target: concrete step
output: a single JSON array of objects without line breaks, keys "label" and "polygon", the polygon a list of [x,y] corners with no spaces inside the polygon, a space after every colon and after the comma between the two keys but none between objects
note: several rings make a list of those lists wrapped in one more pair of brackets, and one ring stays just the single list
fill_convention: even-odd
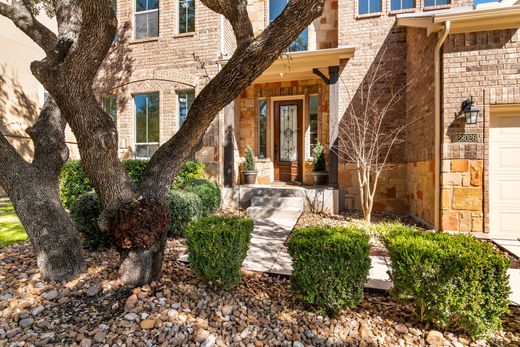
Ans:
[{"label": "concrete step", "polygon": [[247,209],[248,216],[254,219],[280,218],[297,219],[303,213],[303,208],[298,208],[290,207],[280,208],[268,207],[252,206]]},{"label": "concrete step", "polygon": [[304,199],[301,197],[283,197],[261,196],[256,196],[251,199],[251,207],[261,207],[280,208],[284,209],[285,208],[298,208],[302,210],[304,209]]}]

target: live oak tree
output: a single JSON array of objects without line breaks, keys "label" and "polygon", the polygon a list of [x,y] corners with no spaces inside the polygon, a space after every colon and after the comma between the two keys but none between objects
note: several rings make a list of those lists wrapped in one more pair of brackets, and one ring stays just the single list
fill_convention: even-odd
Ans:
[{"label": "live oak tree", "polygon": [[[291,42],[316,18],[322,13],[325,0],[290,0],[286,8],[259,36],[255,37],[247,9],[247,0],[201,0],[208,8],[222,15],[231,23],[236,39],[237,49],[225,66],[205,87],[195,99],[186,120],[178,132],[158,149],[149,162],[139,183],[132,182],[118,159],[118,134],[114,122],[101,108],[93,93],[92,86],[97,72],[113,41],[117,25],[110,0],[51,0],[50,4],[56,20],[58,29],[56,35],[37,20],[31,12],[34,2],[27,0],[12,0],[8,3],[0,3],[0,14],[10,19],[46,52],[46,58],[31,64],[32,73],[43,85],[58,105],[61,115],[76,136],[83,166],[103,204],[104,209],[99,223],[101,228],[113,238],[121,253],[122,261],[120,272],[122,281],[135,285],[149,282],[160,277],[168,223],[168,211],[163,201],[173,179],[185,161],[192,155],[215,116],[268,68]],[[45,252],[60,252],[62,257],[72,256],[78,258],[79,246],[71,244],[68,253],[54,248],[46,239],[50,233],[38,230],[38,225],[52,225],[52,232],[57,232],[63,220],[54,220],[54,214],[41,215],[37,224],[32,219],[36,205],[25,209],[19,208],[21,201],[31,200],[31,195],[18,187],[22,178],[13,171],[0,177],[0,184],[6,188],[34,245],[46,244]],[[20,159],[4,138],[0,143],[1,162],[18,163]],[[39,176],[35,172],[33,181],[25,183],[30,190],[40,194],[48,188],[36,180]],[[58,171],[63,162],[57,160],[40,169],[43,175]],[[44,201],[62,212],[57,195],[46,196]],[[69,229],[61,231],[64,239],[76,233]],[[53,135],[49,132],[41,132],[49,140]],[[57,151],[49,150],[47,156],[55,156]],[[21,199],[13,196],[15,190]]]}]

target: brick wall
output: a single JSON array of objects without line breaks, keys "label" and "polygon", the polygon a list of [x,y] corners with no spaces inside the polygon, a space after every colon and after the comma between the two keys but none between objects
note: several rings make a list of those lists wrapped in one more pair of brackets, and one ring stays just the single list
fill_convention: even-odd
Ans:
[{"label": "brick wall", "polygon": [[[514,103],[520,103],[520,33],[517,29],[450,35],[445,45],[443,57],[444,62],[443,67],[444,78],[443,119],[444,128],[442,153],[443,161],[442,187],[443,191],[443,228],[447,230],[478,231],[489,231],[488,149],[490,110],[490,105]],[[467,125],[463,117],[458,116],[462,101],[470,97],[474,96],[474,101],[481,110],[479,121],[477,125]],[[459,143],[456,138],[458,133],[471,133],[477,135],[477,143]]]},{"label": "brick wall", "polygon": [[[133,94],[159,91],[160,97],[160,142],[164,144],[178,129],[177,91],[193,89],[198,93],[218,71],[217,63],[220,53],[221,20],[219,15],[206,8],[200,1],[196,1],[195,33],[181,34],[177,33],[177,10],[178,2],[174,0],[160,0],[159,15],[159,37],[140,40],[135,40],[132,26],[134,17],[132,0],[119,0],[117,8],[118,22],[118,30],[117,41],[113,46],[103,64],[94,87],[98,96],[111,95],[118,95],[118,111],[117,124],[119,132],[119,145],[122,158],[132,157],[134,141],[134,111]],[[218,161],[218,119],[212,123],[205,137],[200,151],[195,158],[210,163],[210,172],[215,175],[218,171],[214,167]],[[234,44],[232,41],[225,49],[231,50]]]}]

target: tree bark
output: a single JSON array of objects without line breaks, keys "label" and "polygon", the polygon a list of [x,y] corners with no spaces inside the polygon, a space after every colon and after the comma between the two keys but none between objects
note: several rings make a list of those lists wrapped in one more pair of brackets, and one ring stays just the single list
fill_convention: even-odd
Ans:
[{"label": "tree bark", "polygon": [[50,97],[45,104],[35,125],[27,130],[34,142],[35,152],[32,164],[25,162],[2,134],[0,138],[0,183],[12,201],[17,214],[28,235],[37,256],[37,264],[43,277],[49,280],[56,281],[69,280],[75,277],[83,270],[84,266],[80,237],[72,220],[61,204],[59,197],[59,176],[64,162],[68,157],[68,150],[66,146],[64,132],[66,123],[61,116],[57,106]]}]

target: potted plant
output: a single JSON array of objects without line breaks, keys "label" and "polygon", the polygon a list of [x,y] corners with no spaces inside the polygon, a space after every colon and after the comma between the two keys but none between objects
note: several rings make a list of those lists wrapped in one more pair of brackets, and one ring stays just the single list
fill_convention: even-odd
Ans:
[{"label": "potted plant", "polygon": [[318,142],[312,149],[312,154],[314,165],[312,174],[315,185],[326,185],[327,183],[329,173],[326,170],[326,166],[324,152],[324,148],[322,144]]},{"label": "potted plant", "polygon": [[244,183],[247,185],[255,184],[256,182],[257,174],[254,156],[252,148],[249,146],[247,146],[245,152],[245,156],[244,167],[243,171]]}]

